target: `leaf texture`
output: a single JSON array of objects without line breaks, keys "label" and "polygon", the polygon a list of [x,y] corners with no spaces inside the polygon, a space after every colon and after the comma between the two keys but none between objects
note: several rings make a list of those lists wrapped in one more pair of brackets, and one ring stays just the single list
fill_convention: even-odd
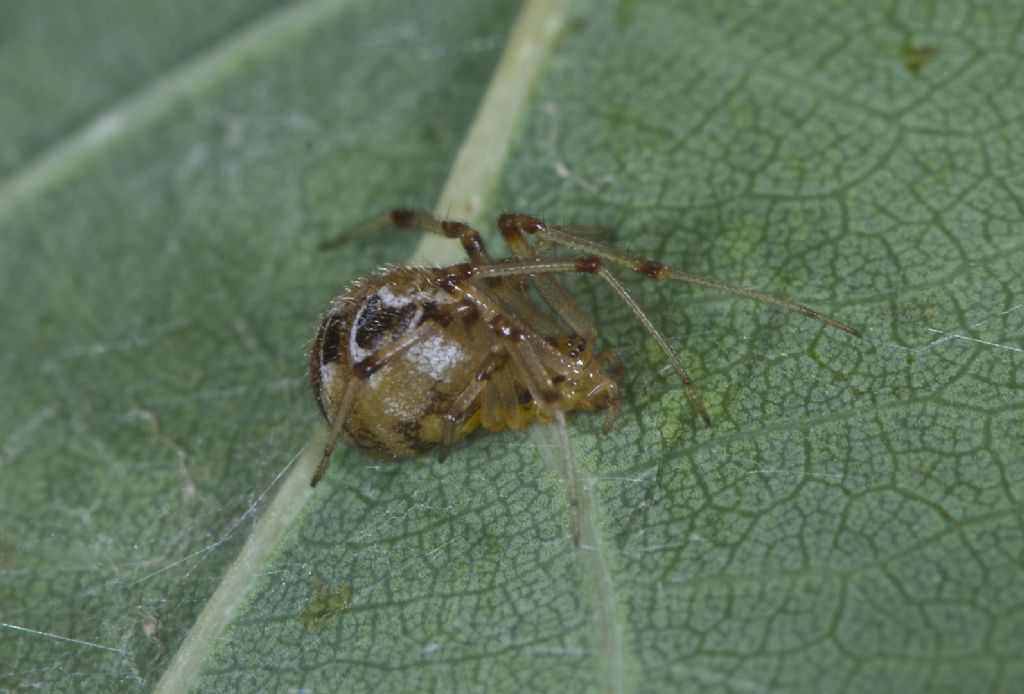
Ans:
[{"label": "leaf texture", "polygon": [[[1024,249],[1024,77],[1019,69],[1024,10],[999,2],[551,3],[559,28],[526,92],[509,99],[518,64],[501,56],[533,47],[516,2],[235,2],[166,19],[156,3],[78,2],[107,40],[68,39],[49,69],[22,34],[0,41],[35,72],[0,68],[0,89],[20,96],[0,108],[0,363],[0,690],[257,691],[1017,692],[1024,686],[1024,397]],[[440,467],[431,456],[389,466],[344,446],[316,491],[292,496],[319,450],[303,357],[319,311],[355,277],[411,257],[419,240],[395,231],[324,254],[315,245],[346,226],[396,204],[431,209],[468,197],[492,251],[502,247],[491,220],[508,209],[604,230],[602,238],[683,269],[755,286],[823,309],[865,331],[860,340],[752,301],[618,273],[682,357],[705,397],[714,426],[704,427],[653,343],[609,289],[590,276],[565,280],[625,362],[623,409],[610,435],[591,414],[569,418],[583,493],[584,546],[574,549],[555,433],[548,428],[471,436]],[[495,179],[442,195],[461,166],[495,156]],[[494,102],[519,113],[488,139],[479,127]],[[60,95],[60,117],[42,119],[44,92]],[[56,15],[33,30],[57,38],[68,21]],[[101,79],[115,54],[119,80]]]}]

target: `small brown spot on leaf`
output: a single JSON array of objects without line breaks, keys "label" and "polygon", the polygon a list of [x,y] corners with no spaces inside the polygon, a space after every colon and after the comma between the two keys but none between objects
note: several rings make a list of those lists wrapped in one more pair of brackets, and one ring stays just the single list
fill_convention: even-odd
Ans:
[{"label": "small brown spot on leaf", "polygon": [[299,616],[299,620],[308,629],[315,629],[322,630],[337,618],[351,603],[353,595],[353,588],[348,584],[343,582],[328,591],[320,579],[316,578],[316,593]]},{"label": "small brown spot on leaf", "polygon": [[912,74],[917,74],[930,62],[934,59],[938,52],[938,48],[931,45],[917,45],[907,42],[901,48],[901,53],[903,64],[906,70]]}]

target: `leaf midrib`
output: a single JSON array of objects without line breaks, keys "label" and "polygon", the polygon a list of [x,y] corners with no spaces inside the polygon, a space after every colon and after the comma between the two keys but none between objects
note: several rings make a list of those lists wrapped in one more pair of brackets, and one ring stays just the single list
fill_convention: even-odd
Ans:
[{"label": "leaf midrib", "polygon": [[[530,92],[568,15],[568,0],[529,0],[521,12],[477,114],[456,157],[434,211],[482,226],[487,220],[481,216],[490,209],[511,146],[529,100]],[[213,83],[249,52],[257,50],[269,33],[279,40],[282,34],[314,28],[320,19],[345,7],[349,0],[327,0],[287,8],[153,84],[150,89],[98,118],[93,125],[50,151],[21,175],[0,185],[0,216],[21,197],[34,194],[111,140],[141,127],[164,111],[174,100]],[[195,681],[213,647],[264,573],[260,567],[271,562],[276,548],[314,495],[308,483],[327,434],[321,425],[301,453],[282,472],[283,482],[239,554],[225,572],[222,581],[202,611],[155,689],[159,692],[184,691]],[[594,479],[584,474],[580,496],[582,548],[578,552],[583,593],[590,597],[594,623],[590,634],[597,641],[592,651],[598,688],[610,692],[623,692],[624,649],[608,550],[601,536],[597,500],[590,490]],[[424,236],[413,257],[436,265],[457,260],[458,245],[442,237]],[[557,447],[541,446],[538,451],[550,468],[561,469],[562,463],[553,452]],[[103,123],[120,121],[120,127],[105,131]],[[567,535],[566,551],[573,551]]]}]

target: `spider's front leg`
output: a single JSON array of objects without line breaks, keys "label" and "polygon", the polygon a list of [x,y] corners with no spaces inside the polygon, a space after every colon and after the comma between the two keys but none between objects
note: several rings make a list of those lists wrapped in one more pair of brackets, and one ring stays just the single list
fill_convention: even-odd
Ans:
[{"label": "spider's front leg", "polygon": [[336,237],[320,244],[321,249],[335,248],[359,237],[389,226],[401,229],[433,234],[459,240],[468,257],[474,263],[486,263],[490,261],[480,234],[472,227],[462,222],[439,219],[428,213],[402,208],[396,208],[371,218],[344,231]]},{"label": "spider's front leg", "polygon": [[807,306],[759,290],[707,276],[690,273],[609,245],[588,239],[576,234],[568,227],[550,227],[541,220],[530,215],[514,213],[500,215],[499,226],[506,235],[534,235],[545,241],[604,259],[655,280],[671,280],[698,285],[741,296],[799,314],[848,333],[857,337],[862,337],[861,331]]}]

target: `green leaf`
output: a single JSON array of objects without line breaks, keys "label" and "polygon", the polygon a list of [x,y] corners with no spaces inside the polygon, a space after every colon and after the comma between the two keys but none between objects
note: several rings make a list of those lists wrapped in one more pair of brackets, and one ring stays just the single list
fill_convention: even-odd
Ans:
[{"label": "green leaf", "polygon": [[[1024,11],[1010,3],[926,6],[919,3],[528,3],[524,10],[510,2],[403,3],[344,0],[280,4],[239,1],[171,16],[156,3],[76,2],[104,36],[59,32],[78,15],[33,6],[33,27],[61,49],[35,59],[39,43],[3,23],[0,92],[18,96],[0,107],[0,363],[0,690],[393,691],[1018,691],[1024,687],[1024,398],[1024,249],[1024,74],[1018,69]],[[607,240],[681,268],[762,288],[826,310],[865,331],[861,341],[800,317],[735,297],[618,274],[680,354],[705,398],[714,426],[705,428],[654,344],[608,288],[590,276],[565,281],[625,363],[623,408],[610,435],[600,435],[600,415],[569,418],[581,489],[582,548],[574,549],[556,434],[550,427],[470,436],[441,466],[430,456],[390,466],[341,445],[321,486],[307,488],[324,436],[305,379],[305,351],[319,312],[351,279],[412,256],[419,239],[396,231],[325,254],[316,243],[364,217],[399,203],[471,218],[497,252],[496,211],[521,210],[607,231]],[[430,260],[459,249],[420,248]]]}]

